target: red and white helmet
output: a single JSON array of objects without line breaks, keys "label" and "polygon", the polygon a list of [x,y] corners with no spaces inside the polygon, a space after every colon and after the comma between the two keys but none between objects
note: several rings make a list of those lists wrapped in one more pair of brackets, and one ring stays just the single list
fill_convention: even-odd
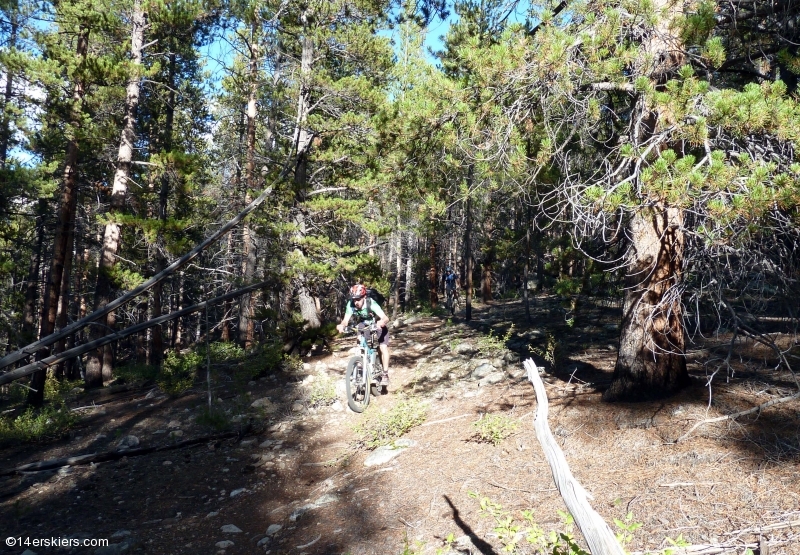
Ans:
[{"label": "red and white helmet", "polygon": [[367,292],[365,286],[361,284],[354,284],[350,289],[350,298],[354,300],[358,300],[366,296]]}]

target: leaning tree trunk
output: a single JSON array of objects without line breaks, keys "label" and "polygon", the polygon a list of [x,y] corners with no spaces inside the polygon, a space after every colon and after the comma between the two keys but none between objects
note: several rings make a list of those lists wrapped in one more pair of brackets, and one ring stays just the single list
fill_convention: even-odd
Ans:
[{"label": "leaning tree trunk", "polygon": [[[638,401],[663,397],[673,394],[690,383],[684,354],[685,342],[682,318],[682,271],[685,243],[683,209],[666,205],[662,198],[645,198],[645,207],[636,212],[630,220],[628,232],[631,242],[626,261],[625,293],[619,352],[611,385],[602,398],[607,401]],[[655,87],[662,88],[666,82],[685,62],[680,38],[672,24],[679,14],[673,0],[656,0],[655,7],[661,16],[644,46],[644,56],[651,61],[649,76]],[[642,117],[631,118],[633,122],[632,135],[640,146],[653,139],[663,115],[640,99],[636,110]]]},{"label": "leaning tree trunk", "polygon": [[396,262],[394,286],[392,319],[396,319],[398,314],[400,299],[400,295],[401,277],[403,268],[402,263],[402,248],[403,244],[402,237],[402,233],[400,229],[400,220],[399,216],[397,220],[398,224],[396,246]]},{"label": "leaning tree trunk", "polygon": [[688,385],[689,380],[684,353],[685,343],[682,320],[681,295],[681,267],[685,244],[682,209],[674,207],[661,207],[639,211],[632,219],[630,229],[633,244],[628,256],[628,273],[625,280],[625,293],[619,352],[611,385],[602,398],[607,401],[641,401],[667,396]]},{"label": "leaning tree trunk", "polygon": [[[132,67],[126,91],[125,113],[111,195],[109,221],[105,226],[95,292],[94,309],[102,308],[112,300],[113,287],[112,278],[120,245],[121,227],[117,220],[124,208],[136,136],[135,132],[136,116],[140,94],[140,80],[139,69],[142,64],[142,56],[145,22],[145,15],[142,9],[140,0],[134,0],[131,36],[131,53]],[[103,349],[91,352],[87,357],[85,383],[87,387],[99,387],[112,378],[113,368],[113,353],[110,344]],[[111,312],[91,330],[91,340],[98,339],[114,328],[115,320],[115,312]]]},{"label": "leaning tree trunk", "polygon": [[[72,254],[67,251],[68,241],[74,222],[77,205],[77,169],[79,149],[78,136],[82,118],[82,107],[85,89],[84,84],[79,78],[74,85],[70,118],[71,135],[68,140],[56,229],[51,265],[45,289],[42,311],[40,338],[52,335],[55,330],[58,303],[66,258]],[[32,375],[28,402],[34,406],[41,406],[44,401],[44,386],[46,379],[46,370],[40,370]],[[76,55],[80,60],[86,57],[88,48],[89,29],[81,26],[76,48]],[[37,353],[37,359],[47,357],[50,353],[49,347]]]},{"label": "leaning tree trunk", "polygon": [[403,310],[404,314],[410,304],[412,298],[413,282],[414,249],[415,245],[415,237],[413,233],[408,234],[407,254],[404,283]]}]

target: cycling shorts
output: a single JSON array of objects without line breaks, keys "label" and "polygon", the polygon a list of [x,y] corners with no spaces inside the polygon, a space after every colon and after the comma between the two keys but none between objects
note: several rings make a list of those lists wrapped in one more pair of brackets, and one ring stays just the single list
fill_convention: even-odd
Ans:
[{"label": "cycling shorts", "polygon": [[[381,328],[380,327],[380,331],[378,335],[378,344],[388,346],[390,341],[390,338],[388,326],[385,327]],[[358,329],[361,330],[366,327],[364,323],[358,324]]]}]

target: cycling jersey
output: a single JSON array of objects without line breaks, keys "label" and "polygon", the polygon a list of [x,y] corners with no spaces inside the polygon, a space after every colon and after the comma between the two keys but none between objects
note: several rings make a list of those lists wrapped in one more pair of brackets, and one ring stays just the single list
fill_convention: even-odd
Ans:
[{"label": "cycling jersey", "polygon": [[379,319],[387,318],[385,314],[378,303],[374,299],[367,298],[363,306],[360,310],[355,307],[353,302],[349,301],[346,306],[345,318],[351,316],[355,316],[360,322],[371,318],[370,312],[376,315],[378,320]]}]

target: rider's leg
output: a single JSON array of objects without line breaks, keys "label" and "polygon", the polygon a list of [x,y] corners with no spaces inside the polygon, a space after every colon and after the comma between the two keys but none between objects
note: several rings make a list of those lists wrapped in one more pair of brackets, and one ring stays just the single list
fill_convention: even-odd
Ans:
[{"label": "rider's leg", "polygon": [[384,375],[388,376],[389,370],[389,365],[390,355],[388,345],[382,345],[379,345],[379,349],[381,356],[381,360],[383,367]]}]

